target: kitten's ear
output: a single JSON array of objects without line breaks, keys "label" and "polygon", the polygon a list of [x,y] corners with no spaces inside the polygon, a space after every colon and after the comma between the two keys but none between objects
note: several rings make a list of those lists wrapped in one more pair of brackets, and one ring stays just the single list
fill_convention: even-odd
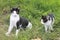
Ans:
[{"label": "kitten's ear", "polygon": [[20,12],[20,6],[17,7]]},{"label": "kitten's ear", "polygon": [[19,10],[21,9],[19,8],[18,8]]},{"label": "kitten's ear", "polygon": [[10,12],[12,13],[14,9],[15,8],[10,8]]},{"label": "kitten's ear", "polygon": [[20,9],[20,8],[17,8],[17,12],[19,15]]},{"label": "kitten's ear", "polygon": [[20,11],[20,8],[17,9]]},{"label": "kitten's ear", "polygon": [[18,10],[20,10],[20,8],[18,7],[15,8]]},{"label": "kitten's ear", "polygon": [[19,9],[20,9],[20,6],[16,7]]}]

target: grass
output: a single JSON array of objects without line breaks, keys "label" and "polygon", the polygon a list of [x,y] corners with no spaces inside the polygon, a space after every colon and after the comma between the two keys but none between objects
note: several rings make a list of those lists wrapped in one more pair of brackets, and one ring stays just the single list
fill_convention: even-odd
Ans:
[{"label": "grass", "polygon": [[[60,40],[59,37],[60,39],[60,0],[0,0],[0,40],[31,40],[31,39],[39,37],[40,38],[43,40]],[[20,16],[24,17],[30,20],[33,25],[32,29],[30,30],[26,29],[25,31],[21,30],[18,35],[18,37],[15,36],[15,27],[8,38],[5,34],[7,32],[9,24],[10,8],[11,9],[13,7],[19,7],[20,9]],[[53,25],[54,31],[55,32],[50,33],[46,33],[44,32],[44,28],[42,24],[40,23],[41,15],[46,15],[50,12],[54,12],[53,13],[55,17],[55,24]]]}]

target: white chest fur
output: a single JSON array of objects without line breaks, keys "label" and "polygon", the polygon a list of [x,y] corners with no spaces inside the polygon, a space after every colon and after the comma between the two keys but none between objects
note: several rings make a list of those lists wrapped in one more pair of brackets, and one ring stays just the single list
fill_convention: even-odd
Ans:
[{"label": "white chest fur", "polygon": [[10,19],[10,24],[13,24],[11,25],[16,26],[16,24],[19,19],[19,15],[17,14],[11,14]]}]

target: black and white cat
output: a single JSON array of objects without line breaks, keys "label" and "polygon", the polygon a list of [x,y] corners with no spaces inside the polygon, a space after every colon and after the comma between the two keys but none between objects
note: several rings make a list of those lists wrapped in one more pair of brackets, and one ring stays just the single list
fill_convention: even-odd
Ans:
[{"label": "black and white cat", "polygon": [[16,30],[16,36],[17,36],[20,28],[24,28],[23,29],[27,28],[31,29],[32,27],[32,26],[31,22],[24,18],[19,16],[19,8],[12,8],[11,11],[10,19],[10,23],[8,31],[6,34],[8,37],[11,31],[12,31],[13,27],[14,27],[18,28]]},{"label": "black and white cat", "polygon": [[45,32],[49,31],[48,30],[48,28],[51,32],[53,29],[53,27],[52,27],[54,23],[54,18],[53,14],[48,14],[47,16],[43,15],[41,18],[41,23],[43,24],[45,28]]}]

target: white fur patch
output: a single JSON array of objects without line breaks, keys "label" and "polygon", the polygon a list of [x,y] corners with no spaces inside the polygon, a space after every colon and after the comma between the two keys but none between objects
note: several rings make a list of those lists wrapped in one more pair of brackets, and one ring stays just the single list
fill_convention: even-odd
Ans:
[{"label": "white fur patch", "polygon": [[31,29],[32,27],[32,25],[29,21],[27,28]]}]

